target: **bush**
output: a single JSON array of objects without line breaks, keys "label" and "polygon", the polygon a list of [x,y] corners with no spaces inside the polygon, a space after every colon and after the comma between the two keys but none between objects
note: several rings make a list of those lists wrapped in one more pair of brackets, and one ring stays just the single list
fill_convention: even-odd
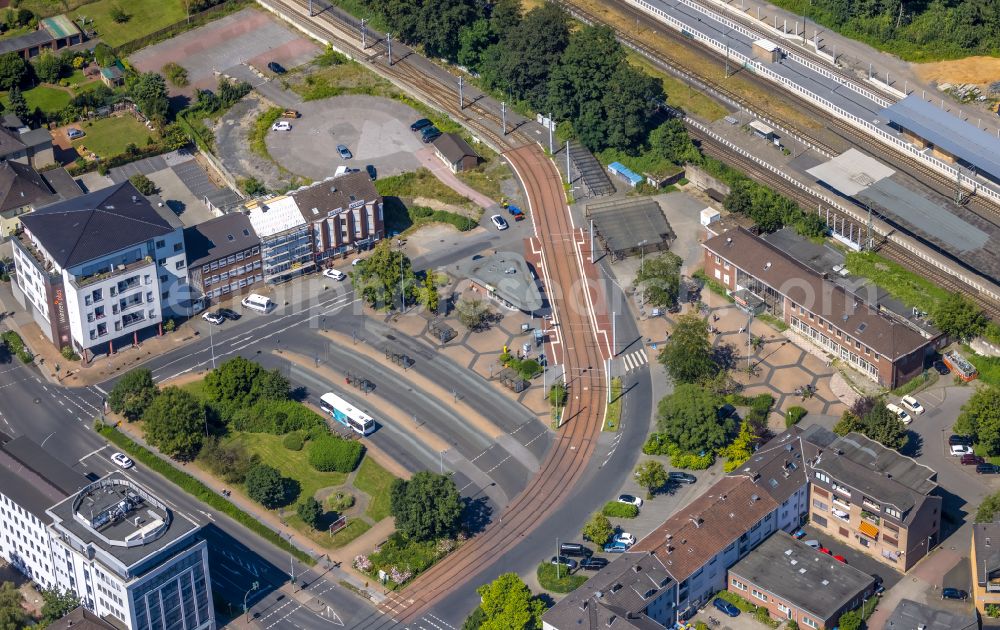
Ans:
[{"label": "bush", "polygon": [[354,506],[355,502],[355,496],[349,493],[341,491],[337,491],[327,499],[327,503],[330,509],[336,512],[340,513]]},{"label": "bush", "polygon": [[643,445],[642,452],[648,455],[668,455],[671,459],[671,465],[677,468],[684,468],[692,470],[704,470],[711,466],[715,459],[714,454],[708,453],[701,455],[682,452],[678,446],[671,443],[665,433],[652,433]]},{"label": "bush", "polygon": [[247,494],[250,498],[269,509],[277,507],[286,502],[285,483],[277,469],[268,465],[258,463],[247,472],[245,483]]},{"label": "bush", "polygon": [[139,192],[145,196],[150,196],[157,193],[158,189],[154,182],[145,175],[140,173],[129,177],[129,181]]},{"label": "bush", "polygon": [[311,466],[320,472],[329,472],[333,471],[347,473],[351,472],[356,469],[364,452],[364,447],[360,442],[347,440],[331,435],[325,435],[311,441],[308,447],[308,460]]},{"label": "bush", "polygon": [[293,432],[285,435],[282,441],[283,446],[288,450],[297,451],[301,451],[304,446],[304,440],[301,433]]},{"label": "bush", "polygon": [[75,352],[71,346],[64,346],[60,351],[60,353],[64,359],[72,361],[80,361],[80,356]]},{"label": "bush", "polygon": [[785,422],[785,427],[790,427],[796,424],[807,414],[807,410],[799,406],[792,406],[786,411]]},{"label": "bush", "polygon": [[109,15],[115,23],[123,24],[127,22],[131,19],[131,15],[127,14],[123,8],[119,5],[113,5],[109,11]]},{"label": "bush", "polygon": [[301,403],[291,400],[262,400],[250,406],[237,408],[231,411],[230,421],[234,430],[252,433],[267,433],[277,435],[281,435],[295,431],[308,430],[316,426],[325,426],[323,418]]},{"label": "bush", "polygon": [[267,194],[267,189],[264,183],[254,177],[239,179],[238,185],[244,193],[252,197],[261,196]]},{"label": "bush", "polygon": [[9,353],[16,356],[24,363],[30,363],[33,359],[33,354],[28,350],[19,334],[14,331],[6,331],[0,336],[6,346]]},{"label": "bush", "polygon": [[623,503],[615,501],[609,501],[602,509],[602,514],[607,517],[618,518],[635,518],[639,512],[639,508],[632,504]]},{"label": "bush", "polygon": [[296,511],[299,517],[311,528],[316,529],[322,515],[322,507],[318,501],[313,497],[308,497],[297,505]]},{"label": "bush", "polygon": [[169,62],[162,67],[161,71],[172,84],[177,87],[186,87],[189,83],[187,71],[185,68],[174,62]]},{"label": "bush", "polygon": [[234,442],[227,444],[222,444],[217,437],[211,437],[205,440],[197,459],[202,465],[216,476],[230,484],[241,484],[245,481],[248,471],[260,462],[259,455],[248,453],[244,445],[239,442]]},{"label": "bush", "polygon": [[568,567],[563,566],[558,568],[547,560],[538,565],[537,576],[540,586],[546,590],[557,593],[569,593],[581,586],[587,579],[587,575],[581,575],[577,574],[571,575]]}]

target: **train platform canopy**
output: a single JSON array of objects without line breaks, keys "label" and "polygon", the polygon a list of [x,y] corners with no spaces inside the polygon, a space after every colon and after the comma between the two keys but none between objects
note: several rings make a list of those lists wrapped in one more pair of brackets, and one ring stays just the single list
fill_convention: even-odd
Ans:
[{"label": "train platform canopy", "polygon": [[880,181],[893,175],[895,171],[873,158],[852,148],[840,155],[826,162],[807,170],[809,174],[845,196],[852,197]]},{"label": "train platform canopy", "polygon": [[952,155],[994,179],[1000,181],[1000,140],[989,134],[913,94],[880,112],[880,116],[886,119],[894,125],[904,129]]},{"label": "train platform canopy", "polygon": [[586,209],[586,216],[593,220],[595,230],[602,246],[619,258],[640,252],[649,253],[667,249],[676,236],[659,205],[655,200],[647,198],[632,198],[589,204]]}]

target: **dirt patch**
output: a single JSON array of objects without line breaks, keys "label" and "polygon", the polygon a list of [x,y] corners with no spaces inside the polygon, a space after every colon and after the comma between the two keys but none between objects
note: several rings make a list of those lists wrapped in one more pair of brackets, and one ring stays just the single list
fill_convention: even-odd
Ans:
[{"label": "dirt patch", "polygon": [[984,56],[975,56],[962,59],[919,64],[913,64],[914,71],[923,81],[931,81],[939,83],[965,84],[969,83],[984,86],[1000,79],[1000,58]]},{"label": "dirt patch", "polygon": [[466,216],[475,220],[479,219],[480,212],[478,208],[474,209],[469,209],[464,207],[446,203],[438,200],[424,197],[416,197],[412,199],[412,205],[422,206],[437,210],[443,210]]},{"label": "dirt patch", "polygon": [[450,224],[432,223],[420,227],[407,235],[406,252],[410,257],[424,255],[441,247],[441,240],[452,238],[461,233]]}]

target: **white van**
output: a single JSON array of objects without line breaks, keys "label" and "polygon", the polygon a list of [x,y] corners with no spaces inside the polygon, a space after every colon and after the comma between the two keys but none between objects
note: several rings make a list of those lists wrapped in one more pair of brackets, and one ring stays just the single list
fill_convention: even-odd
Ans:
[{"label": "white van", "polygon": [[274,304],[268,297],[251,293],[241,300],[241,305],[245,308],[263,313],[267,313],[272,308]]}]

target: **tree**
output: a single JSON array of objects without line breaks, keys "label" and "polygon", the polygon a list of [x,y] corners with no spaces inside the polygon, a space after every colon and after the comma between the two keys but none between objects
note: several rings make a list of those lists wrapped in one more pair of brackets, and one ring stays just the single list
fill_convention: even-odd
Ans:
[{"label": "tree", "polygon": [[610,538],[614,535],[614,529],[608,519],[602,514],[598,512],[593,514],[590,520],[584,526],[582,531],[583,537],[599,546],[605,545]]},{"label": "tree", "polygon": [[158,392],[157,387],[153,380],[151,371],[146,368],[135,368],[122,376],[108,394],[108,406],[113,412],[122,414],[129,421],[134,421],[142,417],[145,411],[153,401]]},{"label": "tree", "polygon": [[21,55],[15,52],[0,55],[0,89],[9,90],[16,86],[20,85],[24,79],[28,69],[27,63]]},{"label": "tree", "polygon": [[129,177],[129,181],[142,195],[149,196],[156,194],[158,191],[156,184],[145,175],[140,173]]},{"label": "tree", "polygon": [[43,601],[41,625],[45,626],[54,622],[80,606],[81,600],[73,591],[69,590],[49,589],[42,592]]},{"label": "tree", "polygon": [[709,330],[707,322],[693,312],[679,317],[672,333],[659,355],[658,359],[665,367],[672,380],[676,383],[692,383],[712,378],[720,371],[712,357],[712,346],[709,340]]},{"label": "tree", "polygon": [[647,498],[652,498],[655,491],[667,485],[669,478],[667,472],[662,464],[655,460],[647,460],[638,466],[635,472],[636,483],[647,489]]},{"label": "tree", "polygon": [[618,67],[625,59],[625,52],[617,40],[613,31],[607,26],[585,26],[570,37],[569,41],[548,81],[548,108],[558,120],[577,120],[585,104],[601,101],[608,88],[608,82]]},{"label": "tree", "polygon": [[654,307],[664,309],[675,305],[678,299],[680,283],[680,271],[683,261],[680,257],[673,253],[668,251],[657,256],[644,259],[635,281],[643,287],[643,297],[645,301]]},{"label": "tree", "polygon": [[383,240],[375,249],[372,255],[359,264],[351,274],[352,285],[369,306],[380,309],[398,308],[401,304],[401,292],[407,303],[412,302],[416,291],[415,278],[410,259],[401,252],[392,248],[389,241]]},{"label": "tree", "polygon": [[697,385],[691,384],[682,384],[677,386],[672,394],[663,398],[659,403],[657,419],[659,430],[667,435],[668,439],[683,451],[696,454],[701,451],[713,452],[725,445],[735,431],[735,420],[720,413],[720,401],[715,394]]},{"label": "tree", "polygon": [[110,46],[103,42],[99,42],[94,49],[94,57],[96,62],[102,67],[107,67],[111,65],[115,62],[116,58],[114,51]]},{"label": "tree", "polygon": [[418,18],[419,37],[427,54],[433,57],[441,57],[452,61],[456,60],[460,45],[460,31],[479,17],[477,7],[467,0],[434,0],[425,2]]},{"label": "tree", "polygon": [[514,573],[503,573],[493,581],[478,588],[477,592],[481,597],[480,607],[484,614],[484,620],[479,627],[483,630],[533,630],[541,627],[541,618],[546,609],[544,603],[533,596],[526,584]]},{"label": "tree", "polygon": [[758,440],[757,436],[754,431],[749,422],[743,421],[740,425],[740,429],[738,435],[730,444],[725,447],[723,454],[727,461],[724,466],[724,472],[731,472],[747,461],[752,455],[754,451],[754,447]]},{"label": "tree", "polygon": [[995,455],[1000,453],[1000,388],[992,386],[986,386],[978,389],[963,406],[953,428],[956,433],[972,437],[975,441],[984,446],[989,455]]},{"label": "tree", "polygon": [[116,4],[111,6],[109,14],[113,21],[119,24],[123,24],[129,21],[132,17],[119,5]]},{"label": "tree", "polygon": [[699,160],[700,154],[698,150],[694,145],[681,118],[672,117],[651,131],[649,137],[649,145],[653,152],[660,157],[678,165]]},{"label": "tree", "polygon": [[0,585],[0,630],[19,630],[26,627],[29,619],[24,606],[23,596],[16,586],[11,582],[7,581]]},{"label": "tree", "polygon": [[143,415],[146,439],[163,453],[171,457],[188,461],[197,454],[203,442],[206,420],[205,409],[201,402],[188,391],[173,386],[163,389],[149,406]]},{"label": "tree", "polygon": [[65,69],[65,65],[61,56],[56,55],[46,50],[34,63],[35,69],[35,73],[40,80],[47,83],[57,83]]},{"label": "tree", "polygon": [[547,82],[551,71],[558,66],[558,61],[569,40],[569,16],[554,3],[546,3],[529,11],[515,28],[505,32],[500,42],[486,51],[482,71],[483,78],[489,87],[510,93],[513,98],[526,101],[534,107],[542,108],[545,104],[548,92]]},{"label": "tree", "polygon": [[487,328],[492,317],[492,313],[488,305],[481,300],[477,299],[468,300],[462,299],[457,302],[455,306],[459,321],[464,326],[471,331],[476,332],[483,330]]},{"label": "tree", "polygon": [[245,483],[246,490],[249,497],[270,510],[284,503],[285,499],[285,483],[277,469],[265,464],[257,464],[247,472]]},{"label": "tree", "polygon": [[425,276],[420,289],[418,298],[420,303],[431,313],[437,312],[439,305],[439,297],[438,290],[435,284],[433,271],[429,270]]},{"label": "tree", "polygon": [[396,529],[409,539],[417,541],[433,540],[452,536],[457,530],[462,510],[461,498],[454,481],[450,475],[441,475],[426,471],[416,472],[409,480],[398,479],[393,482],[390,495],[390,511],[395,518]]},{"label": "tree", "polygon": [[150,118],[157,117],[163,117],[167,112],[169,104],[165,79],[160,75],[154,72],[146,72],[131,81],[128,90],[130,96],[143,114]]},{"label": "tree", "polygon": [[225,362],[210,372],[205,379],[205,392],[210,400],[220,403],[224,412],[249,407],[261,400],[287,400],[290,385],[287,379],[277,370],[266,371],[257,364],[242,357],[238,356]]},{"label": "tree", "polygon": [[323,511],[319,501],[313,497],[308,497],[297,505],[297,515],[310,527],[314,529],[318,528],[319,521],[322,515]]},{"label": "tree", "polygon": [[489,21],[485,19],[480,19],[461,29],[459,33],[459,49],[457,55],[457,60],[460,65],[473,70],[478,70],[481,65],[484,51],[491,45],[496,43]]},{"label": "tree", "polygon": [[852,610],[841,615],[838,622],[838,627],[842,630],[861,630],[863,623],[860,612],[856,610]]},{"label": "tree", "polygon": [[934,324],[951,338],[957,340],[968,340],[981,334],[986,327],[988,320],[984,313],[970,300],[960,293],[956,292],[949,294],[948,298],[938,304],[931,313]]},{"label": "tree", "polygon": [[24,122],[28,120],[31,115],[25,98],[19,88],[15,86],[10,90],[8,98],[12,113]]},{"label": "tree", "polygon": [[603,99],[604,108],[606,113],[606,137],[601,147],[605,146],[622,150],[630,150],[640,145],[647,137],[650,121],[659,104],[666,100],[661,81],[626,63],[618,64],[617,70],[608,83]]},{"label": "tree", "polygon": [[833,427],[833,432],[839,436],[843,436],[853,432],[861,432],[863,425],[862,420],[855,414],[848,410],[844,410],[840,419]]},{"label": "tree", "polygon": [[261,196],[267,194],[267,189],[264,183],[254,177],[241,178],[238,183],[243,192],[252,197]]},{"label": "tree", "polygon": [[883,405],[878,405],[867,415],[863,419],[862,433],[867,437],[889,448],[898,450],[905,446],[908,439],[906,426],[899,417]]},{"label": "tree", "polygon": [[995,521],[995,516],[1000,510],[1000,493],[986,496],[976,511],[975,523],[991,523]]}]

